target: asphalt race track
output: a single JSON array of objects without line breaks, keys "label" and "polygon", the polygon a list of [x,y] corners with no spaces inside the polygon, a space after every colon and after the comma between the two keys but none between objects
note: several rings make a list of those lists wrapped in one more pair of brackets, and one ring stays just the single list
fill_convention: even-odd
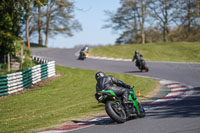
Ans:
[{"label": "asphalt race track", "polygon": [[189,95],[182,100],[174,103],[175,104],[168,104],[156,108],[152,108],[147,111],[147,116],[143,119],[138,118],[128,121],[123,124],[117,124],[113,122],[96,124],[96,125],[72,131],[71,133],[119,133],[200,133],[200,64],[196,63],[170,63],[150,62],[146,62],[149,66],[150,71],[147,73],[140,73],[132,62],[124,61],[97,60],[93,59],[87,59],[84,61],[79,61],[75,55],[75,54],[79,49],[75,48],[73,49],[36,49],[32,50],[32,55],[37,55],[51,60],[55,60],[57,65],[94,70],[99,70],[107,72],[121,73],[125,73],[144,76],[151,77],[159,79],[163,79],[176,81],[184,83],[192,86],[193,93]]}]

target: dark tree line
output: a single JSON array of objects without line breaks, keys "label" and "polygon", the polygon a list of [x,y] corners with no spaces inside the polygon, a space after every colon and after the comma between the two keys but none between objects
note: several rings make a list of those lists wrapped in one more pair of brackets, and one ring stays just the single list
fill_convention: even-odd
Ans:
[{"label": "dark tree line", "polygon": [[103,27],[107,28],[111,28],[114,30],[119,32],[120,34],[119,38],[116,41],[117,44],[126,43],[142,43],[164,41],[164,42],[171,41],[200,41],[200,0],[120,0],[121,5],[116,12],[106,11],[106,13],[109,17],[109,22]]}]

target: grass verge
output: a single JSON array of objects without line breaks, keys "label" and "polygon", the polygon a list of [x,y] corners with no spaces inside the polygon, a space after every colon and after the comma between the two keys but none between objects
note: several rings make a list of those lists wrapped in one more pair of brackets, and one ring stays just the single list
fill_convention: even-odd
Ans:
[{"label": "grass verge", "polygon": [[[69,68],[58,66],[56,66],[57,73],[63,75],[48,83],[41,87],[31,90],[16,95],[10,96],[4,98],[0,98],[0,132],[14,132],[19,133],[35,132],[42,128],[47,127],[52,127],[55,125],[64,123],[71,120],[75,117],[79,117],[87,114],[96,113],[104,109],[103,104],[98,104],[94,97],[95,92],[95,88],[96,82],[94,76],[96,71]],[[126,83],[132,85],[134,84],[136,88],[135,91],[140,90],[143,97],[156,88],[157,83],[155,80],[138,77],[126,74],[111,74]]]},{"label": "grass verge", "polygon": [[97,48],[91,48],[90,53],[90,55],[94,56],[111,57],[117,58],[132,59],[134,54],[135,50],[139,50],[140,53],[143,54],[144,57],[143,58],[148,61],[163,61],[182,62],[200,62],[200,42],[175,42],[173,43],[151,43],[143,45],[139,44],[133,44],[110,46],[101,47]]}]

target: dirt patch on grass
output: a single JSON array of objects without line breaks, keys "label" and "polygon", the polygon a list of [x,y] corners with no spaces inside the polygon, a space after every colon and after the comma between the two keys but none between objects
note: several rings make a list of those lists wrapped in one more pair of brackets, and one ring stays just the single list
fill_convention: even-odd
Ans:
[{"label": "dirt patch on grass", "polygon": [[45,79],[37,83],[32,85],[27,88],[25,88],[24,92],[29,91],[27,90],[35,89],[41,87],[50,82],[53,80],[54,80],[62,75],[60,74],[56,74],[56,75]]},{"label": "dirt patch on grass", "polygon": [[152,91],[147,94],[146,96],[142,97],[138,97],[139,102],[140,101],[153,99],[152,98],[157,95],[157,93],[161,90],[161,86],[159,82],[158,80],[156,88]]}]

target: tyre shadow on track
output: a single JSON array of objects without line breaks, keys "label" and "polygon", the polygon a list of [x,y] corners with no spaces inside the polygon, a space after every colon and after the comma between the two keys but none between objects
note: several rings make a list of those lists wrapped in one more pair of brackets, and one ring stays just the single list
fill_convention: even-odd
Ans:
[{"label": "tyre shadow on track", "polygon": [[143,73],[140,71],[126,71],[123,73]]},{"label": "tyre shadow on track", "polygon": [[[186,97],[182,100],[172,104],[167,104],[162,107],[153,109],[148,111],[147,115],[150,116],[154,116],[159,119],[160,118],[180,117],[178,118],[183,117],[200,117],[200,87],[195,87],[197,88],[193,88],[194,92],[193,94]],[[157,107],[161,106],[162,105],[157,105]]]},{"label": "tyre shadow on track", "polygon": [[118,123],[116,123],[110,118],[97,118],[93,120],[83,121],[73,120],[71,121],[77,124],[92,125],[114,125]]}]

